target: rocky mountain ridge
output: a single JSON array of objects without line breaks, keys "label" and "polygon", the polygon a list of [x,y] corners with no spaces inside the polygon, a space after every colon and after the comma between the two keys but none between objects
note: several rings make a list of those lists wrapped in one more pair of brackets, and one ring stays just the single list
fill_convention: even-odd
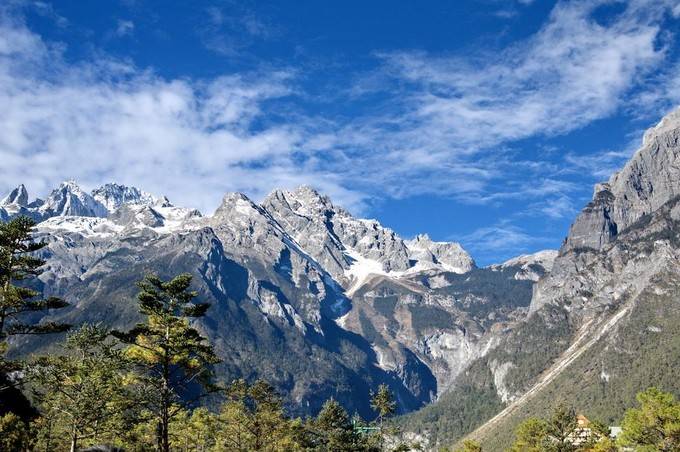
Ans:
[{"label": "rocky mountain ridge", "polygon": [[[199,326],[223,354],[224,362],[217,373],[225,378],[262,376],[276,385],[297,413],[314,413],[326,397],[334,396],[349,408],[370,415],[367,393],[380,382],[388,382],[399,397],[400,410],[407,412],[428,403],[454,386],[458,375],[468,362],[484,354],[528,308],[533,281],[516,276],[523,271],[520,265],[480,269],[458,243],[436,242],[423,235],[407,241],[376,221],[356,218],[310,187],[274,191],[259,204],[240,193],[227,193],[213,215],[204,216],[196,210],[174,206],[167,198],[154,196],[132,187],[111,183],[87,193],[71,180],[51,192],[47,199],[30,202],[24,185],[12,191],[0,205],[0,214],[4,220],[23,213],[37,219],[37,235],[50,243],[43,253],[48,263],[40,279],[44,293],[66,297],[74,306],[56,315],[69,322],[96,321],[119,327],[135,322],[134,281],[148,271],[170,275],[182,272],[193,272],[200,295],[215,306]],[[18,354],[50,345],[29,337],[14,344]]]}]

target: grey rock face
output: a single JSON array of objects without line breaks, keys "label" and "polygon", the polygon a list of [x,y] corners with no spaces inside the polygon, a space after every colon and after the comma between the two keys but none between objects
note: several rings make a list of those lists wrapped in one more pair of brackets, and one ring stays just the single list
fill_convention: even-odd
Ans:
[{"label": "grey rock face", "polygon": [[515,274],[514,278],[520,280],[526,280],[537,281],[545,275],[551,272],[556,258],[558,254],[558,250],[545,250],[527,255],[521,255],[511,259],[499,265],[492,265],[491,268],[499,270],[509,268],[520,268]]},{"label": "grey rock face", "polygon": [[113,212],[124,204],[140,204],[153,205],[156,201],[155,197],[134,187],[130,187],[114,183],[109,183],[92,191],[92,195],[94,199],[106,207],[109,212]]},{"label": "grey rock face", "polygon": [[13,205],[25,207],[28,203],[28,193],[24,185],[20,184],[18,187],[13,190],[0,202],[0,206],[6,206]]},{"label": "grey rock face", "polygon": [[264,201],[262,205],[271,215],[299,244],[306,251],[336,278],[342,281],[345,277],[344,272],[350,268],[358,256],[378,262],[383,272],[406,270],[409,266],[408,251],[403,241],[392,230],[382,227],[377,221],[356,219],[343,209],[334,206],[328,197],[323,196],[309,187],[303,186],[293,191],[284,191],[278,190],[270,194]]},{"label": "grey rock face", "polygon": [[607,183],[597,185],[593,199],[578,217],[571,228],[563,250],[582,248],[600,249],[618,234],[643,216],[652,212],[680,193],[680,108],[665,117],[655,126],[645,133],[642,146],[622,170],[614,174]]},{"label": "grey rock face", "polygon": [[680,109],[663,118],[658,125],[645,132],[642,146],[620,172],[613,174],[608,183],[596,184],[593,199],[583,210],[572,225],[567,238],[556,260],[551,274],[537,284],[531,307],[532,313],[546,304],[580,297],[580,291],[588,291],[587,286],[574,275],[583,271],[600,251],[604,250],[629,228],[680,195]]},{"label": "grey rock face", "polygon": [[464,273],[469,271],[476,267],[474,261],[470,255],[464,250],[460,244],[453,242],[433,242],[427,234],[422,234],[417,236],[412,240],[406,241],[409,257],[412,261],[416,261],[415,265],[419,264],[424,268],[440,267],[445,270],[457,273]]}]

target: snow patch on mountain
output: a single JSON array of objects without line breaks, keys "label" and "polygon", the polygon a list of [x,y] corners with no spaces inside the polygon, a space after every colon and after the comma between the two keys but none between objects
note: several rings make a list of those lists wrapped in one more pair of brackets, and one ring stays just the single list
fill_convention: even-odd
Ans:
[{"label": "snow patch on mountain", "polygon": [[40,223],[37,227],[37,232],[47,232],[76,233],[85,236],[108,237],[117,234],[125,228],[115,223],[108,219],[95,217],[73,217],[52,217]]},{"label": "snow patch on mountain", "polygon": [[506,261],[501,264],[496,264],[489,267],[492,269],[502,269],[512,267],[520,267],[519,271],[515,274],[514,278],[518,280],[525,280],[538,281],[545,273],[549,273],[552,269],[555,260],[558,254],[558,250],[544,250],[531,254],[521,255]]},{"label": "snow patch on mountain", "polygon": [[412,271],[438,270],[452,272],[461,274],[469,271],[476,267],[474,261],[468,253],[463,249],[461,245],[455,242],[439,242],[431,240],[427,234],[416,235],[414,239],[405,241],[409,254],[410,260],[415,261]]}]

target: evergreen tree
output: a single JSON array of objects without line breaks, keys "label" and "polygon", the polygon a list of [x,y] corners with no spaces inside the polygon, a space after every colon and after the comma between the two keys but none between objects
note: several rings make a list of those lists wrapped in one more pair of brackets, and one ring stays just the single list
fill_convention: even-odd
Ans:
[{"label": "evergreen tree", "polygon": [[10,335],[27,334],[43,334],[67,331],[69,325],[53,322],[36,323],[28,320],[29,314],[43,312],[53,309],[62,308],[69,304],[57,297],[50,297],[43,299],[38,298],[38,292],[26,286],[28,281],[41,273],[40,267],[46,262],[35,256],[35,252],[45,247],[46,243],[42,241],[37,242],[32,239],[32,231],[36,223],[26,216],[21,216],[4,223],[0,223],[0,374],[17,368],[16,364],[4,360],[3,356],[7,349],[6,341]]},{"label": "evergreen tree", "polygon": [[288,419],[285,415],[281,399],[270,385],[263,381],[258,381],[249,386],[244,380],[240,379],[233,382],[227,390],[228,400],[222,407],[219,417],[218,449],[232,451],[282,451],[302,450],[307,442],[307,436],[300,421]]},{"label": "evergreen tree", "polygon": [[31,450],[32,442],[31,436],[28,427],[23,419],[13,413],[8,413],[0,417],[0,451],[9,451],[22,452]]},{"label": "evergreen tree", "polygon": [[197,452],[207,452],[213,449],[216,443],[218,424],[218,420],[216,415],[205,408],[197,408],[192,413],[187,423],[187,427],[182,435],[186,441],[186,450],[194,450]]},{"label": "evergreen tree", "polygon": [[212,365],[219,362],[211,346],[190,323],[191,319],[204,316],[210,305],[205,303],[194,303],[196,293],[189,290],[192,278],[190,274],[182,274],[166,282],[154,275],[148,276],[138,284],[140,291],[138,295],[140,312],[146,316],[146,322],[137,325],[127,333],[114,333],[124,342],[129,344],[125,354],[136,366],[139,377],[138,382],[145,394],[143,402],[157,420],[157,446],[160,451],[166,452],[170,451],[169,426],[171,421],[181,410],[192,407],[203,397],[217,388],[212,384]]},{"label": "evergreen tree", "polygon": [[529,418],[519,425],[515,434],[515,441],[511,448],[511,452],[541,452],[543,449],[543,445],[547,438],[547,424],[544,420],[536,418]]},{"label": "evergreen tree", "polygon": [[578,426],[577,418],[574,409],[560,403],[556,408],[551,417],[546,424],[546,428],[547,440],[543,443],[544,450],[551,452],[570,452],[577,449],[572,443],[572,439],[570,437]]},{"label": "evergreen tree", "polygon": [[382,429],[383,420],[396,412],[396,403],[392,394],[386,384],[380,384],[378,390],[375,394],[372,394],[371,402],[371,406],[377,413],[379,422]]},{"label": "evergreen tree", "polygon": [[384,438],[383,423],[385,418],[390,416],[396,412],[396,404],[387,384],[380,384],[376,393],[372,395],[371,402],[371,406],[377,413],[380,430],[379,435],[379,447],[382,451],[383,445],[383,436]]},{"label": "evergreen tree", "polygon": [[317,437],[315,441],[315,450],[323,451],[344,452],[368,450],[363,438],[354,430],[347,413],[341,405],[332,398],[326,401],[318,415],[312,423],[312,428]]},{"label": "evergreen tree", "polygon": [[127,365],[115,343],[110,340],[106,330],[96,325],[85,325],[68,335],[65,345],[66,356],[49,355],[41,357],[27,366],[31,386],[44,418],[47,422],[42,424],[49,430],[43,434],[45,443],[56,445],[56,438],[68,438],[70,452],[75,452],[85,439],[94,444],[104,439],[111,439],[110,435],[122,430],[123,415],[131,402],[130,395],[126,390],[124,382]]},{"label": "evergreen tree", "polygon": [[249,388],[245,380],[239,379],[232,382],[227,391],[227,401],[222,405],[219,416],[220,428],[218,435],[218,445],[224,450],[243,452],[247,451],[251,443],[250,430],[251,416],[249,412],[248,397]]},{"label": "evergreen tree", "polygon": [[622,433],[619,440],[621,446],[633,448],[637,451],[680,451],[680,402],[676,401],[673,395],[653,387],[636,395],[640,407],[630,409],[626,412],[622,424]]}]

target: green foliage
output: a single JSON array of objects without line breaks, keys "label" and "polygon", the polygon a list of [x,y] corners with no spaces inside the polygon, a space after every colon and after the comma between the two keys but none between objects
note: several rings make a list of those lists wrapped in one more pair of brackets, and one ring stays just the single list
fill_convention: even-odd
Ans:
[{"label": "green foliage", "polygon": [[0,416],[0,450],[5,451],[12,451],[21,452],[31,450],[32,439],[28,427],[22,419],[13,413],[8,413],[3,416]]},{"label": "green foliage", "polygon": [[529,418],[522,423],[517,429],[515,442],[510,449],[511,452],[541,452],[543,443],[548,433],[548,426],[546,421],[538,418]]},{"label": "green foliage", "polygon": [[337,401],[333,399],[329,399],[324,405],[316,418],[310,423],[313,436],[311,444],[312,450],[319,451],[347,452],[360,451],[369,451],[373,450],[370,444],[370,437],[363,435],[355,430],[347,413]]},{"label": "green foliage", "polygon": [[142,402],[146,409],[155,416],[158,424],[158,448],[165,452],[170,450],[169,428],[170,422],[183,409],[191,407],[208,393],[216,389],[211,382],[213,364],[219,362],[212,347],[190,323],[190,319],[204,316],[210,304],[193,302],[196,293],[189,290],[192,277],[188,274],[183,274],[165,282],[155,275],[148,276],[138,284],[140,291],[138,295],[140,310],[147,318],[147,322],[138,324],[128,333],[114,333],[118,338],[129,345],[125,352],[127,358],[136,365],[135,379],[140,392],[144,394]]},{"label": "green foliage", "polygon": [[372,394],[371,403],[371,407],[377,412],[379,420],[382,422],[383,419],[390,416],[395,413],[397,405],[391,392],[386,384],[380,384],[377,393]]},{"label": "green foliage", "polygon": [[395,419],[396,424],[404,430],[426,434],[435,445],[451,444],[501,410],[503,405],[496,392],[493,376],[485,360],[474,361],[471,366],[459,379],[456,386],[442,396],[438,402],[427,406],[420,410]]},{"label": "green foliage", "polygon": [[576,450],[570,437],[578,426],[575,410],[563,404],[559,404],[556,408],[551,417],[546,424],[546,431],[547,437],[545,443],[545,448],[551,452],[570,452]]},{"label": "green foliage", "polygon": [[115,343],[111,341],[106,330],[96,325],[85,325],[68,335],[64,345],[65,355],[50,355],[37,358],[27,366],[27,373],[35,399],[39,405],[44,421],[41,425],[46,429],[42,434],[44,443],[56,445],[58,441],[68,439],[71,450],[77,450],[78,446],[106,439],[114,438],[125,429],[124,416],[133,404],[132,394],[127,391],[125,383],[127,364]]},{"label": "green foliage", "polygon": [[455,450],[455,452],[482,452],[482,448],[480,444],[477,442],[473,440],[467,439],[468,440],[464,440],[461,447]]},{"label": "green foliage", "polygon": [[244,380],[235,380],[227,390],[228,401],[223,404],[217,419],[218,431],[216,438],[217,450],[252,451],[275,451],[300,450],[307,441],[306,435],[299,420],[290,420],[285,415],[280,397],[275,392],[269,384],[263,381],[258,381],[249,386]]},{"label": "green foliage", "polygon": [[3,356],[7,350],[6,340],[10,335],[29,334],[42,334],[67,331],[69,325],[52,322],[35,323],[27,321],[28,315],[64,307],[68,305],[64,300],[54,297],[43,299],[37,298],[39,293],[25,285],[33,278],[40,274],[40,268],[45,261],[34,256],[36,252],[46,246],[46,242],[35,242],[31,234],[36,222],[27,217],[21,216],[4,223],[0,223],[0,372],[16,369],[16,365],[5,361]]},{"label": "green foliage", "polygon": [[672,394],[665,393],[653,387],[637,395],[637,399],[640,406],[627,411],[622,424],[623,431],[619,441],[621,446],[632,447],[639,451],[680,451],[680,402],[676,401]]}]

